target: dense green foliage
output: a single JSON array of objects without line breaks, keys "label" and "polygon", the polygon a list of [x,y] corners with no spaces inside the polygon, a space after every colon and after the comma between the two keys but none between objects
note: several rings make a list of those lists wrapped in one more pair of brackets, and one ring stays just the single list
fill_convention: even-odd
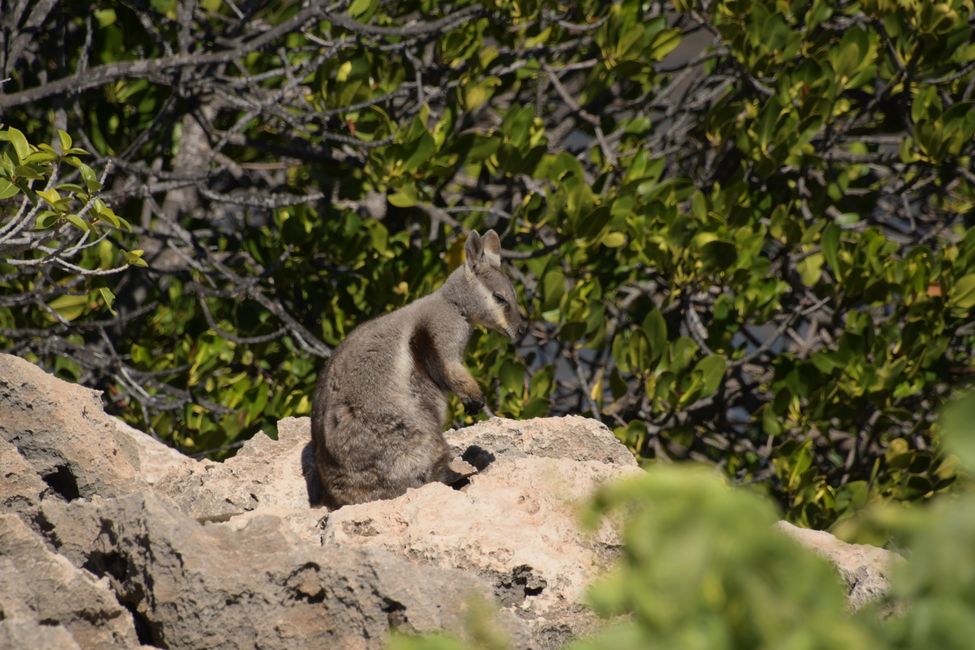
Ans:
[{"label": "dense green foliage", "polygon": [[[97,277],[122,272],[130,266],[147,267],[140,250],[121,250],[116,239],[131,229],[131,225],[117,214],[96,195],[102,186],[95,173],[82,159],[89,153],[74,146],[69,134],[58,130],[58,150],[44,142],[34,147],[17,128],[0,129],[0,141],[9,142],[9,150],[0,157],[0,199],[8,199],[12,209],[16,210],[0,231],[0,241],[7,265],[22,269],[22,284],[12,282],[12,289],[32,289],[33,304],[25,300],[20,303],[38,309],[41,323],[67,325],[89,310],[112,309],[114,294],[105,286],[98,286]],[[80,182],[58,182],[67,170],[69,174],[80,178]]]},{"label": "dense green foliage", "polygon": [[576,412],[602,418],[641,458],[710,460],[739,482],[765,485],[794,521],[823,527],[879,496],[915,501],[950,486],[955,474],[942,460],[932,415],[952,387],[971,378],[975,295],[975,209],[972,2],[968,0],[617,2],[358,0],[329,9],[292,2],[79,2],[64,0],[0,20],[9,45],[0,61],[0,119],[33,142],[57,141],[56,127],[72,134],[99,173],[66,174],[75,201],[85,205],[101,179],[100,198],[131,226],[86,249],[79,268],[111,270],[124,263],[122,250],[144,250],[148,266],[92,277],[51,261],[50,227],[71,235],[78,211],[36,191],[50,172],[19,170],[18,142],[8,142],[0,191],[0,229],[17,221],[23,198],[59,215],[29,226],[28,248],[0,248],[0,348],[36,358],[65,377],[102,388],[121,417],[191,453],[221,453],[284,415],[306,415],[317,370],[352,326],[433,290],[459,261],[466,230],[493,226],[501,232],[533,327],[516,352],[497,335],[475,335],[469,360],[497,414],[514,417]]}]

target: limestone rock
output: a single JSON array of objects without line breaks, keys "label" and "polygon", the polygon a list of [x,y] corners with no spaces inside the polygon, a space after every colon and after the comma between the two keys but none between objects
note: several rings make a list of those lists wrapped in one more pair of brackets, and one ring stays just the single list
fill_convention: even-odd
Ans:
[{"label": "limestone rock", "polygon": [[244,525],[202,524],[180,512],[170,500],[152,494],[103,499],[97,497],[68,503],[54,500],[45,503],[42,511],[50,529],[48,535],[61,554],[107,580],[139,622],[144,641],[168,648],[282,648],[305,647],[376,648],[394,625],[408,632],[460,629],[465,603],[472,592],[488,593],[487,587],[461,572],[420,566],[378,550],[329,548],[304,544],[290,536],[282,522],[271,514],[252,518]]},{"label": "limestone rock", "polygon": [[182,464],[172,469],[156,486],[156,491],[171,497],[183,511],[201,520],[219,522],[250,512],[270,512],[288,522],[295,534],[309,542],[320,543],[317,524],[325,512],[309,508],[310,501],[316,500],[318,487],[310,446],[309,418],[286,418],[278,423],[278,436],[276,441],[260,432],[243,446],[235,456],[221,463],[206,460]]},{"label": "limestone rock", "polygon": [[22,359],[9,355],[0,355],[0,439],[12,444],[49,487],[67,500],[95,495],[119,495],[150,486],[172,468],[192,461],[147,435],[132,428],[104,412],[99,392],[64,382]]},{"label": "limestone rock", "polygon": [[29,519],[34,516],[42,498],[52,491],[47,484],[33,471],[33,467],[21,456],[16,447],[4,439],[0,439],[0,512],[17,513]]},{"label": "limestone rock", "polygon": [[82,650],[68,631],[61,625],[42,624],[32,620],[0,620],[0,648],[8,648],[12,649],[27,648],[34,650]]},{"label": "limestone rock", "polygon": [[[52,645],[63,642],[62,647],[71,647],[72,643],[83,648],[130,648],[139,644],[130,614],[120,605],[107,585],[96,581],[92,575],[46,548],[41,537],[31,530],[15,514],[0,514],[0,619],[5,625],[0,632],[0,639],[7,638],[11,640],[10,646],[0,643],[0,647],[37,647],[44,644]],[[13,641],[31,639],[31,643],[21,645]],[[38,626],[51,629],[38,631]]]},{"label": "limestone rock", "polygon": [[848,598],[851,609],[856,610],[870,602],[885,596],[890,590],[888,575],[893,564],[904,559],[900,555],[884,549],[868,545],[851,544],[840,540],[828,532],[801,528],[784,521],[779,521],[777,527],[804,546],[812,550],[832,563],[848,587]]},{"label": "limestone rock", "polygon": [[[536,418],[522,421],[499,418],[493,418],[459,430],[450,430],[445,434],[448,441],[458,452],[467,452],[468,459],[473,458],[472,463],[477,466],[477,460],[490,460],[489,456],[529,456],[600,462],[613,465],[637,467],[637,463],[632,455],[619,441],[608,427],[598,421],[578,416]],[[480,454],[478,450],[484,450],[488,456]]]},{"label": "limestone rock", "polygon": [[[639,471],[632,457],[606,427],[590,419],[573,417],[535,419],[522,423],[496,418],[447,435],[450,442],[481,470],[460,491],[441,484],[427,484],[396,499],[342,507],[328,516],[324,537],[325,545],[354,546],[386,549],[434,566],[464,569],[493,583],[497,601],[531,622],[537,636],[552,637],[555,628],[576,634],[596,622],[581,607],[585,588],[605,566],[618,542],[610,525],[592,536],[578,531],[577,509],[603,481]],[[555,633],[555,642],[568,640]]]}]

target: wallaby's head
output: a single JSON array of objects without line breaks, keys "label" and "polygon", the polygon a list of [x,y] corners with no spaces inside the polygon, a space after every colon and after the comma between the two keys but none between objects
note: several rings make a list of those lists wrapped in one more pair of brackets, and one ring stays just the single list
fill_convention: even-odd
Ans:
[{"label": "wallaby's head", "polygon": [[471,290],[464,301],[469,321],[506,334],[513,340],[525,333],[526,326],[521,316],[516,295],[511,282],[501,269],[501,242],[495,230],[488,230],[483,237],[475,231],[471,232],[466,242],[464,274]]}]

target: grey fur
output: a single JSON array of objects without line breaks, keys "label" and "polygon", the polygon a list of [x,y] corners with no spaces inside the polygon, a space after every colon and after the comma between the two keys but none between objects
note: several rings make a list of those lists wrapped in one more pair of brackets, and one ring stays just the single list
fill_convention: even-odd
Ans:
[{"label": "grey fur", "polygon": [[504,332],[513,340],[525,332],[514,289],[500,266],[501,243],[492,229],[482,237],[472,231],[465,245],[466,262],[451,274],[440,289],[397,310],[357,327],[337,349],[318,380],[312,410],[312,443],[325,504],[332,507],[394,497],[430,481],[451,482],[461,477],[447,467],[452,457],[442,433],[449,391],[459,396],[470,414],[482,410],[485,401],[479,385],[461,362],[473,324]]}]

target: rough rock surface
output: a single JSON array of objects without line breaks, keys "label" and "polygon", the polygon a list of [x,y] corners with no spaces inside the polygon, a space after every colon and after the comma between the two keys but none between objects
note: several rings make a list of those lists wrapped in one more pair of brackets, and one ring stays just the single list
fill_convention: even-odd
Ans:
[{"label": "rough rock surface", "polygon": [[174,466],[187,462],[185,457],[104,412],[99,392],[64,382],[25,361],[9,355],[1,355],[0,360],[0,438],[13,445],[43,481],[63,498],[68,500],[96,495],[107,496],[126,494],[141,486],[150,486]]},{"label": "rough rock surface", "polygon": [[[474,596],[497,603],[499,621],[517,648],[552,648],[590,629],[595,620],[579,602],[585,585],[614,555],[618,541],[609,525],[595,534],[580,534],[575,523],[576,506],[602,481],[641,470],[611,432],[598,422],[579,417],[547,418],[518,422],[496,418],[447,434],[457,453],[480,470],[460,490],[433,483],[394,499],[327,511],[317,506],[307,418],[281,420],[276,441],[259,434],[226,463],[191,460],[105,414],[97,392],[62,382],[21,359],[0,356],[0,648],[105,648],[147,645],[172,648],[379,648],[392,629],[414,632],[441,630],[463,633],[463,620]],[[835,559],[844,578],[865,584],[861,569]],[[864,561],[867,571],[884,569]]]},{"label": "rough rock surface", "polygon": [[[38,505],[43,497],[51,493],[51,489],[34,470],[31,464],[22,456],[14,445],[0,438],[0,512],[9,513],[17,513],[29,519],[36,513]],[[0,422],[4,419],[0,414]]]},{"label": "rough rock surface", "polygon": [[607,428],[581,416],[517,422],[495,418],[446,435],[458,453],[481,470],[460,490],[434,483],[392,500],[344,507],[328,515],[324,531],[324,543],[391,550],[408,549],[408,556],[425,563],[469,571],[492,583],[497,600],[528,622],[535,636],[557,645],[596,622],[580,606],[585,588],[612,557],[619,540],[608,525],[595,535],[579,533],[576,507],[590,495],[594,486],[614,477],[640,471],[633,458]]},{"label": "rough rock surface", "polygon": [[39,623],[33,620],[23,619],[19,620],[0,620],[0,648],[7,648],[14,649],[29,648],[33,650],[80,650],[80,647],[70,633],[62,625],[55,626]]},{"label": "rough rock surface", "polygon": [[304,544],[292,536],[276,515],[250,517],[244,525],[216,524],[204,525],[180,512],[170,500],[151,494],[67,502],[50,501],[41,507],[53,545],[71,562],[105,578],[139,623],[143,637],[155,645],[172,648],[287,648],[296,646],[358,648],[374,647],[394,622],[416,632],[460,627],[462,610],[443,606],[450,602],[463,602],[471,591],[485,588],[460,572],[421,567],[387,553]]},{"label": "rough rock surface", "polygon": [[[89,573],[78,568],[64,557],[48,550],[40,536],[28,528],[20,518],[13,514],[0,514],[0,618],[12,625],[5,631],[14,638],[31,634],[31,623],[63,629],[58,635],[68,634],[79,646],[87,648],[128,648],[139,645],[132,619],[106,584],[98,581]],[[14,625],[19,621],[26,621],[28,627]],[[31,644],[22,647],[35,647]]]},{"label": "rough rock surface", "polygon": [[895,562],[904,561],[901,556],[893,552],[873,546],[847,543],[824,531],[804,529],[784,521],[777,522],[778,528],[803,545],[828,560],[834,565],[848,587],[848,597],[850,608],[855,611],[870,602],[878,599],[889,593],[890,588],[888,576],[891,567]]}]

